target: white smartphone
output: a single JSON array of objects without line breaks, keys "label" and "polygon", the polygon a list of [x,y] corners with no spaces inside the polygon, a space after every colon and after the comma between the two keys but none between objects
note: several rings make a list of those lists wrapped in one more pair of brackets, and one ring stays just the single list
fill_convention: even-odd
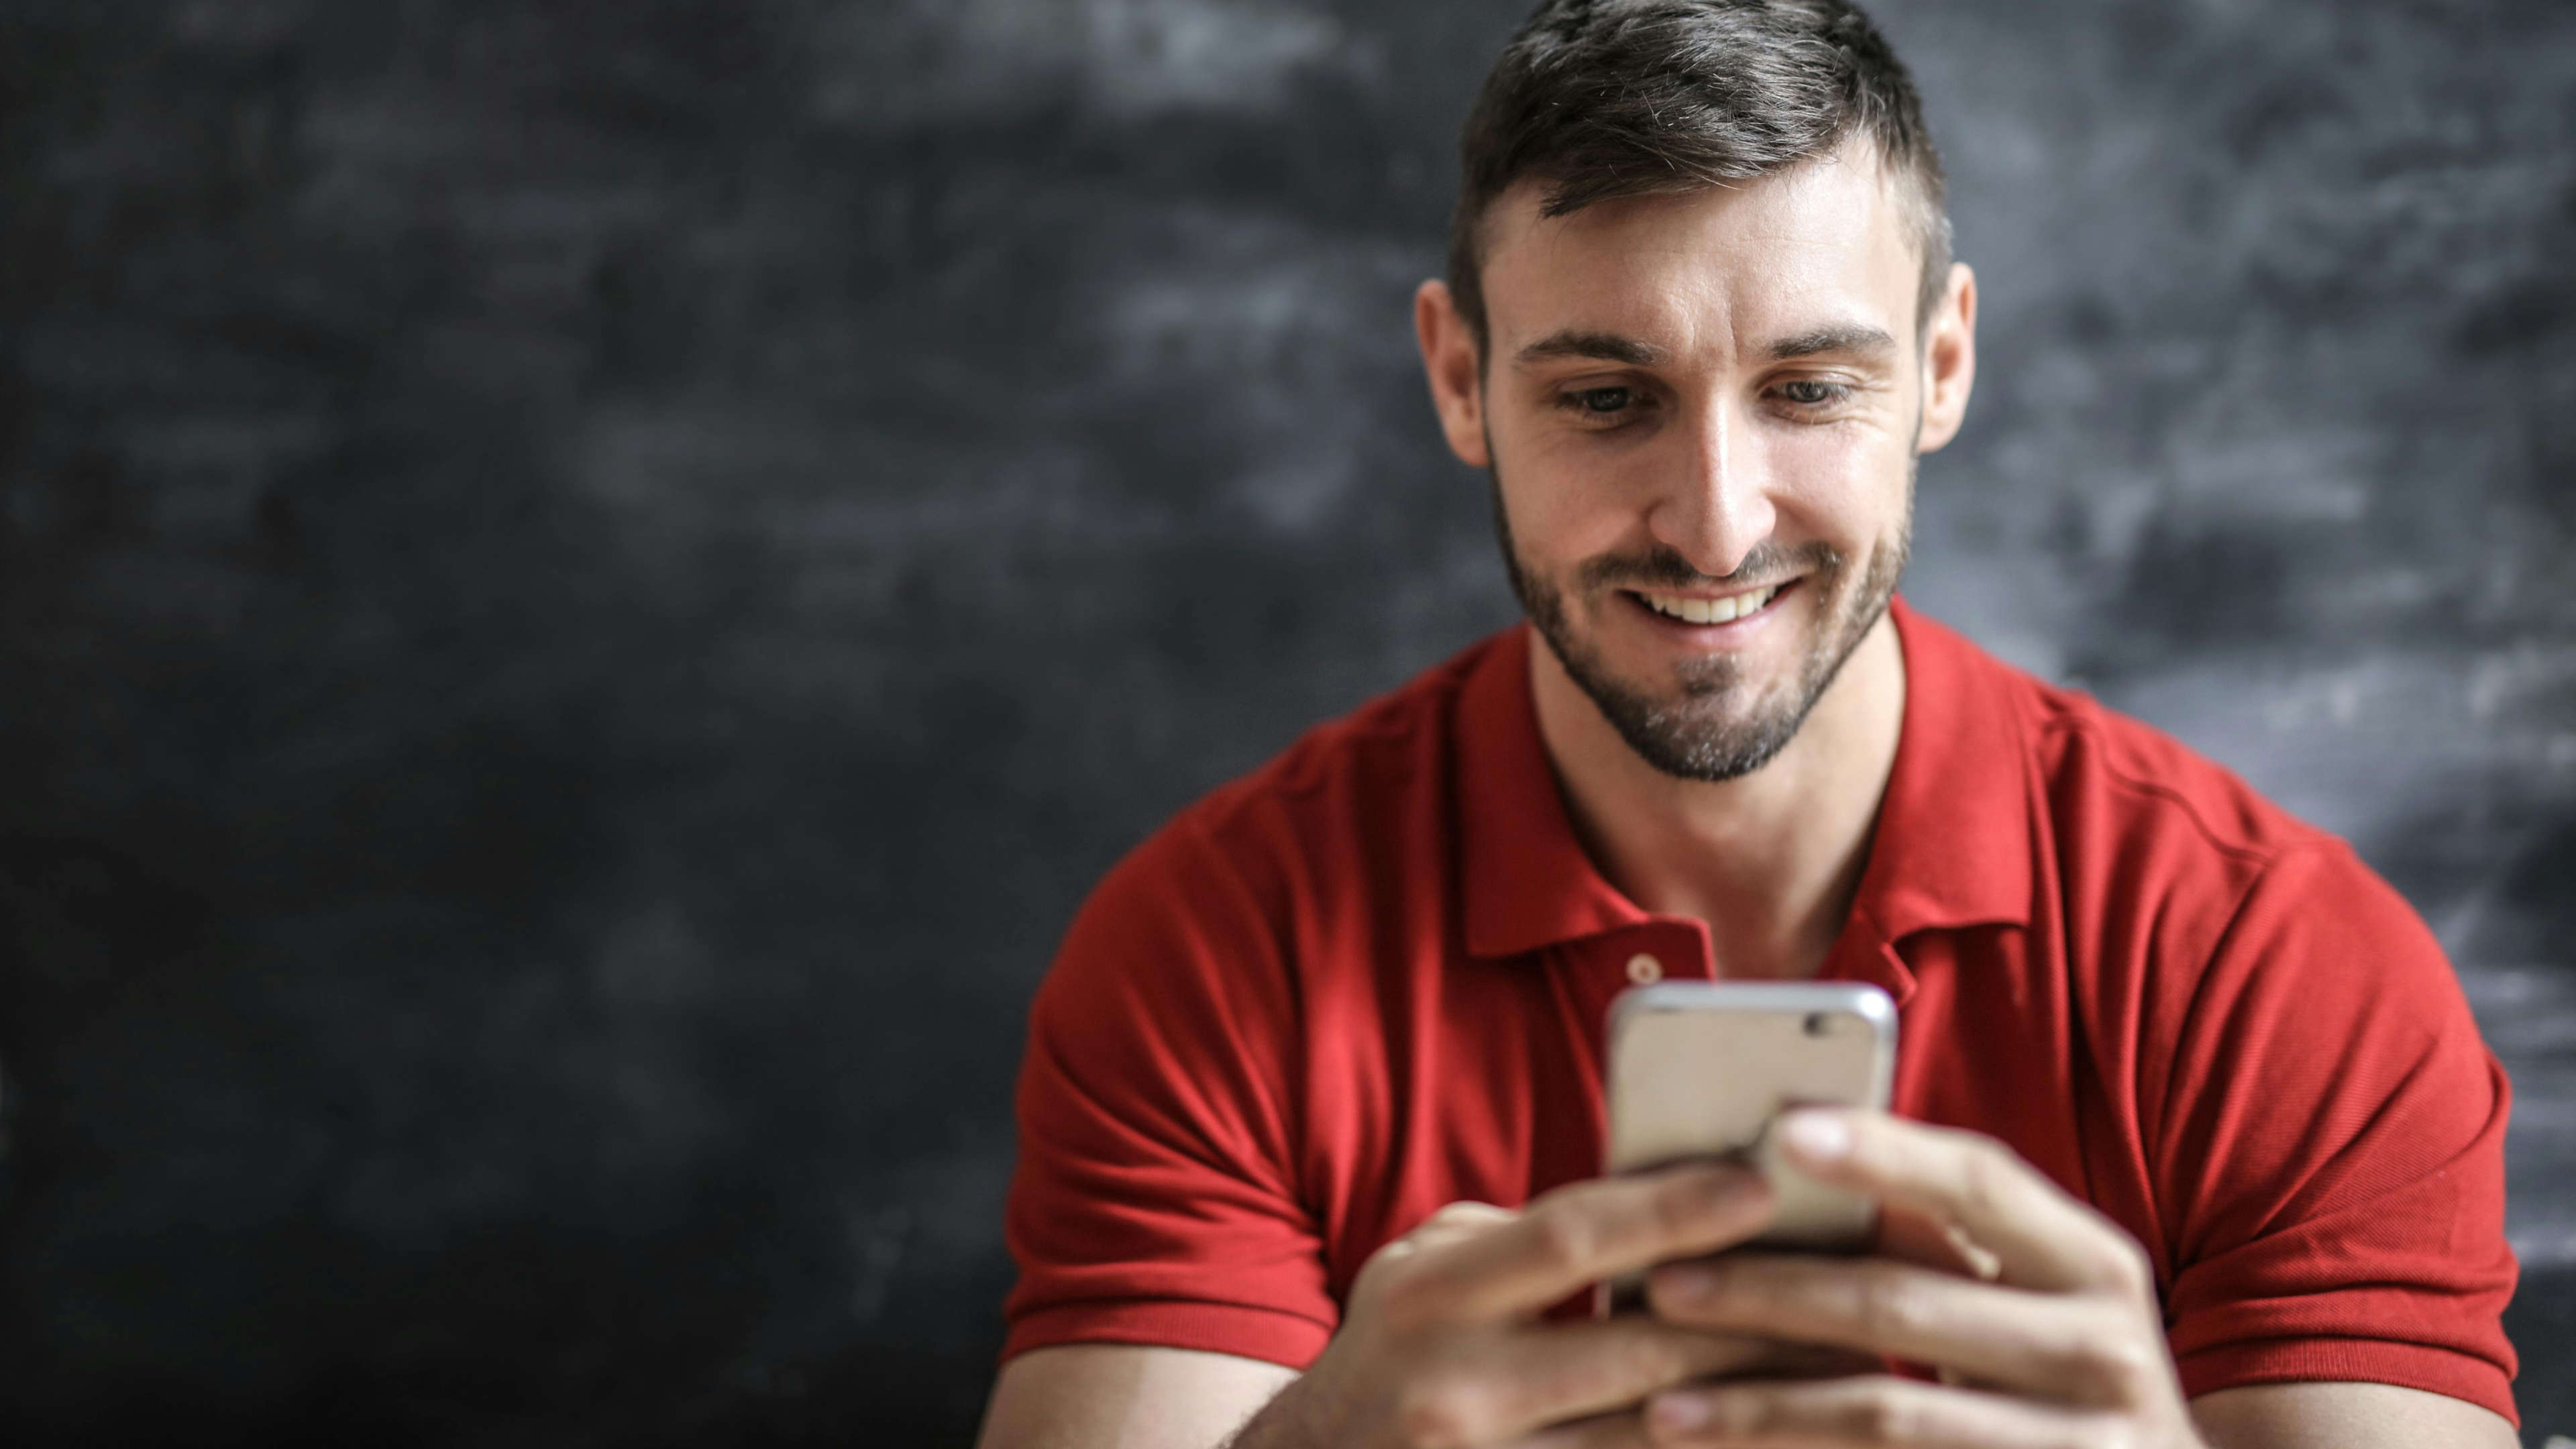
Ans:
[{"label": "white smartphone", "polygon": [[[1766,1176],[1778,1200],[1778,1219],[1755,1243],[1810,1250],[1849,1251],[1867,1247],[1875,1224],[1870,1200],[1818,1184],[1768,1149],[1767,1128],[1783,1109],[1801,1105],[1887,1106],[1893,1079],[1897,1020],[1892,1000],[1875,985],[1844,982],[1667,982],[1628,990],[1615,1001],[1609,1017],[1607,1172],[1629,1172],[1686,1161],[1730,1157],[1748,1161]],[[1614,1303],[1634,1293],[1634,1283],[1612,1284]]]}]

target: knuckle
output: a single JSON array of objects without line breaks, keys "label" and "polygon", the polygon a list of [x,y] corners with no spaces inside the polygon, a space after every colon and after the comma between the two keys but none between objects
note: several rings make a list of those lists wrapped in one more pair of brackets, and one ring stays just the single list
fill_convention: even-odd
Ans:
[{"label": "knuckle", "polygon": [[1729,1199],[1721,1195],[1733,1180],[1700,1172],[1674,1177],[1660,1183],[1645,1204],[1645,1216],[1650,1227],[1668,1241],[1700,1236],[1710,1226],[1715,1206]]},{"label": "knuckle", "polygon": [[1587,1269],[1597,1256],[1599,1233],[1587,1216],[1557,1204],[1551,1210],[1532,1215],[1532,1251],[1542,1264],[1551,1270],[1573,1273]]},{"label": "knuckle", "polygon": [[2110,1232],[2102,1269],[2104,1283],[2133,1302],[2150,1298],[2154,1291],[2154,1278],[2152,1266],[2143,1247],[2125,1232],[2113,1227]]},{"label": "knuckle", "polygon": [[1360,1261],[1360,1279],[1381,1279],[1389,1274],[1398,1274],[1422,1247],[1411,1238],[1396,1238]]},{"label": "knuckle", "polygon": [[1845,1416],[1844,1431],[1859,1442],[1876,1444],[1906,1442],[1919,1437],[1918,1417],[1912,1403],[1898,1392],[1892,1381],[1876,1380],[1853,1400]]},{"label": "knuckle", "polygon": [[1418,1251],[1418,1246],[1405,1239],[1399,1238],[1384,1244],[1366,1258],[1354,1280],[1354,1291],[1360,1291],[1359,1285],[1375,1283],[1402,1276]]},{"label": "knuckle", "polygon": [[1676,1184],[1663,1184],[1640,1204],[1639,1217],[1645,1229],[1661,1242],[1674,1242],[1687,1238],[1693,1225],[1692,1198]]},{"label": "knuckle", "polygon": [[1461,1200],[1445,1204],[1433,1212],[1415,1230],[1418,1234],[1426,1229],[1451,1229],[1486,1225],[1510,1216],[1509,1211],[1479,1201]]},{"label": "knuckle", "polygon": [[2090,1449],[2146,1449],[2150,1441],[2135,1421],[2125,1416],[2087,1416],[2071,1426],[2072,1436],[2069,1442]]},{"label": "knuckle", "polygon": [[1857,1292],[1856,1310],[1862,1329],[1876,1342],[1891,1344],[1909,1342],[1920,1336],[1928,1327],[1929,1305],[1921,1291],[1910,1282],[1885,1274],[1874,1274],[1864,1280]]},{"label": "knuckle", "polygon": [[2083,1396],[2097,1402],[2124,1404],[2135,1401],[2159,1371],[2161,1353],[2132,1332],[2111,1332],[2092,1335],[2066,1369],[2081,1387]]},{"label": "knuckle", "polygon": [[1387,1329],[1401,1333],[1416,1331],[1443,1319],[1446,1307],[1444,1286],[1435,1276],[1411,1270],[1413,1264],[1405,1260],[1383,1261],[1374,1259],[1362,1272],[1363,1283],[1355,1285],[1354,1300],[1365,1300],[1373,1314]]},{"label": "knuckle", "polygon": [[1649,1318],[1614,1348],[1604,1369],[1607,1377],[1623,1383],[1672,1384],[1713,1371],[1712,1363],[1721,1368],[1737,1350],[1735,1342],[1701,1333],[1671,1330]]},{"label": "knuckle", "polygon": [[2018,1165],[2000,1144],[1989,1138],[1975,1138],[1963,1161],[1960,1189],[1964,1205],[1977,1215],[1989,1217],[2000,1215],[2010,1198]]}]

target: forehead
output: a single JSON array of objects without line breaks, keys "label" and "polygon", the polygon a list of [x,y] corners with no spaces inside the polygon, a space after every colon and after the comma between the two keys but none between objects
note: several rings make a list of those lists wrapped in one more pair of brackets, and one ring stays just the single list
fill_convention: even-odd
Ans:
[{"label": "forehead", "polygon": [[1487,217],[1487,249],[1481,275],[1491,350],[1505,356],[1530,339],[1570,328],[1632,336],[1679,354],[1760,350],[1775,339],[1836,323],[1871,324],[1898,338],[1912,337],[1920,263],[1896,186],[1866,148],[1852,147],[1783,172],[1718,189],[1602,201],[1557,219],[1540,216],[1543,184],[1523,181],[1499,197]]}]

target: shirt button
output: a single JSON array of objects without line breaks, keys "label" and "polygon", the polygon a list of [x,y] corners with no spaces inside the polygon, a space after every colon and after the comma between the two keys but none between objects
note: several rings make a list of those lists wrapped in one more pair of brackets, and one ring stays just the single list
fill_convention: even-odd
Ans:
[{"label": "shirt button", "polygon": [[1626,963],[1626,974],[1631,981],[1639,985],[1649,985],[1657,982],[1663,977],[1663,968],[1655,956],[1645,953],[1639,953],[1630,957]]}]

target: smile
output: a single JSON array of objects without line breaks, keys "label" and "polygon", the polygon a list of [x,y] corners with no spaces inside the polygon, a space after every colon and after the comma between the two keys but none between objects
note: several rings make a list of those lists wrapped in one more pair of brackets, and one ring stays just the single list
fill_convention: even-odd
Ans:
[{"label": "smile", "polygon": [[1695,598],[1641,590],[1633,591],[1634,595],[1649,608],[1667,617],[1694,625],[1724,624],[1754,614],[1765,606],[1788,585],[1780,584],[1716,599]]}]

